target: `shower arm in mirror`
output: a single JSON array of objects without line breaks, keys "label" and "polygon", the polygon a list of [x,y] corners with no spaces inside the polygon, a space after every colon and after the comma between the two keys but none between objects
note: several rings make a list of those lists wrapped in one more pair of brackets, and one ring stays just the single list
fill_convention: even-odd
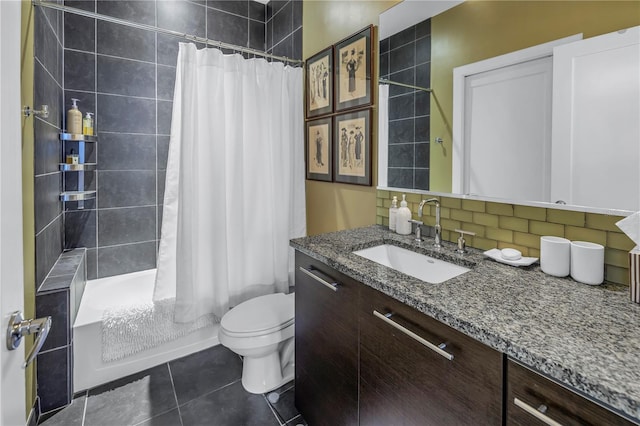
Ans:
[{"label": "shower arm in mirror", "polygon": [[426,91],[424,92],[432,93],[432,89],[408,84],[399,82],[397,82],[382,78],[379,78],[378,81],[379,84],[387,84],[410,88],[417,90]]}]

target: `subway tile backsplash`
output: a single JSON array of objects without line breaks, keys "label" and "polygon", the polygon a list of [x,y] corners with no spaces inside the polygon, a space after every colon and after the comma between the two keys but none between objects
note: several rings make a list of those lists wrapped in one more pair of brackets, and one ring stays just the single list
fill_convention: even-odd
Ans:
[{"label": "subway tile backsplash", "polygon": [[[453,230],[460,229],[475,232],[475,236],[466,238],[468,246],[484,250],[509,247],[519,249],[524,256],[540,257],[540,236],[551,235],[570,239],[597,243],[605,246],[605,280],[616,283],[628,284],[628,252],[635,244],[614,225],[623,217],[555,209],[445,197],[439,197],[441,204],[441,222],[444,240],[455,242],[458,235]],[[377,223],[388,226],[388,212],[393,196],[401,197],[402,193],[393,191],[377,190]],[[418,205],[425,195],[406,191],[407,199],[415,220],[417,217]],[[431,226],[435,225],[435,206],[430,206],[421,220],[426,224]]]}]

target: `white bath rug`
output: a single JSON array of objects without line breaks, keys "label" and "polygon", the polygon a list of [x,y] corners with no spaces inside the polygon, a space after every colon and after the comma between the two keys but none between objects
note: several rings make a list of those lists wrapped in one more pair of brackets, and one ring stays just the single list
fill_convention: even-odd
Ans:
[{"label": "white bath rug", "polygon": [[197,330],[220,322],[219,318],[212,314],[202,316],[192,323],[174,323],[174,314],[175,298],[154,302],[148,302],[137,305],[111,309],[104,312],[102,320],[102,357],[104,362],[109,362],[119,360],[140,352],[179,338]]}]

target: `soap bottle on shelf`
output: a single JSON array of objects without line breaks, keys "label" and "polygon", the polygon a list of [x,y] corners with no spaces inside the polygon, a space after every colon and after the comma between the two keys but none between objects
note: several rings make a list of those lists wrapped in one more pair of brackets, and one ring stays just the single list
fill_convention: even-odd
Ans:
[{"label": "soap bottle on shelf", "polygon": [[78,135],[82,135],[82,114],[78,108],[77,103],[79,100],[75,98],[72,98],[72,106],[67,112],[67,132],[71,134]]},{"label": "soap bottle on shelf", "polygon": [[411,210],[407,207],[407,203],[405,198],[405,194],[403,194],[402,197],[403,198],[400,204],[401,206],[398,210],[396,218],[396,232],[401,235],[409,235],[411,232],[411,223],[408,221],[411,220]]},{"label": "soap bottle on shelf", "polygon": [[79,156],[76,154],[75,154],[73,149],[72,148],[70,154],[66,156],[66,163],[69,164],[75,165],[79,164]]},{"label": "soap bottle on shelf", "polygon": [[87,112],[85,117],[83,120],[83,132],[81,132],[85,135],[93,136],[94,134],[94,120],[92,116],[95,114],[88,112]]},{"label": "soap bottle on shelf", "polygon": [[396,231],[397,217],[398,208],[397,205],[397,196],[393,196],[392,202],[390,207],[389,210],[389,229],[392,231]]}]

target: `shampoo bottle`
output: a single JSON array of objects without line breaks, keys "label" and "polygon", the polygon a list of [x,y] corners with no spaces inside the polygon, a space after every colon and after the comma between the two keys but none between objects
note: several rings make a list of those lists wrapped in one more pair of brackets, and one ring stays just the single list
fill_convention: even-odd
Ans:
[{"label": "shampoo bottle", "polygon": [[398,210],[396,218],[397,221],[396,226],[396,232],[401,235],[409,235],[411,232],[411,223],[408,221],[411,220],[411,212],[407,205],[405,198],[405,194],[402,195],[403,199],[400,204],[401,206]]},{"label": "shampoo bottle", "polygon": [[67,112],[67,132],[73,134],[82,135],[82,114],[77,106],[78,99],[72,98],[73,105]]},{"label": "shampoo bottle", "polygon": [[397,198],[398,197],[394,196],[392,201],[391,206],[389,209],[389,229],[392,231],[396,231],[397,215],[398,210],[397,203]]},{"label": "shampoo bottle", "polygon": [[86,135],[90,135],[90,136],[94,135],[94,121],[92,116],[95,114],[88,112],[87,112],[85,117],[83,120],[83,134]]}]

